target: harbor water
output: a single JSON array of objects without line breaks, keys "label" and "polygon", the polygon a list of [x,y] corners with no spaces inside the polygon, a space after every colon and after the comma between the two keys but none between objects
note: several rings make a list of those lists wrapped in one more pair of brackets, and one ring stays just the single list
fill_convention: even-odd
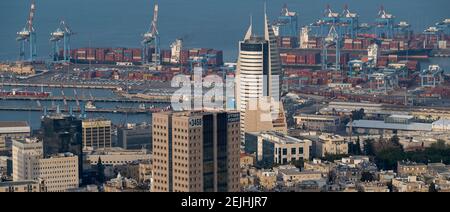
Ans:
[{"label": "harbor water", "polygon": [[[72,38],[72,48],[89,47],[140,47],[141,35],[148,30],[152,17],[154,0],[134,0],[130,1],[118,0],[46,0],[37,2],[37,9],[34,23],[37,33],[38,56],[42,58],[49,58],[52,49],[49,39],[50,33],[56,29],[61,20],[65,20],[77,34]],[[238,41],[242,39],[249,24],[249,15],[253,16],[256,33],[261,33],[263,24],[263,5],[266,0],[228,0],[224,1],[200,0],[164,0],[156,2],[160,5],[159,20],[159,32],[161,36],[161,44],[163,48],[169,48],[169,44],[177,38],[183,38],[185,48],[200,47],[211,48],[223,50],[226,61],[234,61],[237,56]],[[341,12],[347,3],[351,10],[360,14],[361,22],[373,22],[382,4],[388,12],[394,14],[397,22],[406,21],[410,23],[415,31],[419,32],[450,16],[450,0],[379,0],[375,1],[367,0],[272,0],[267,2],[268,14],[272,20],[278,16],[284,3],[300,14],[299,25],[308,25],[321,17],[327,3],[337,12]],[[25,26],[29,10],[30,0],[0,0],[0,60],[18,60],[19,45],[15,40],[17,32]]]}]

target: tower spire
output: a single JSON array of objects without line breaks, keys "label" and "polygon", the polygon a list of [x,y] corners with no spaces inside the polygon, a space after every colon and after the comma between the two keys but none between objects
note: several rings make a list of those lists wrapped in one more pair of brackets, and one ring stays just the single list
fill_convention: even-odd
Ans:
[{"label": "tower spire", "polygon": [[271,39],[270,38],[270,32],[269,32],[271,29],[271,25],[270,27],[269,20],[267,14],[267,1],[264,1],[264,38],[267,40]]},{"label": "tower spire", "polygon": [[253,18],[251,14],[250,16],[250,25],[245,36],[244,40],[248,40],[251,39],[251,38],[253,34]]}]

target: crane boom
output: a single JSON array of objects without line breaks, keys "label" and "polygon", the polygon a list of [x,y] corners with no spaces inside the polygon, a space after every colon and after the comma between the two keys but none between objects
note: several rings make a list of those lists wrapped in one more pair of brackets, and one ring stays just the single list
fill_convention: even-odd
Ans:
[{"label": "crane boom", "polygon": [[152,34],[155,35],[158,33],[157,25],[158,21],[158,12],[159,8],[158,4],[155,4],[154,10],[154,14],[151,28]]},{"label": "crane boom", "polygon": [[36,8],[35,4],[35,0],[32,0],[32,2],[29,15],[27,25],[28,25],[28,29],[30,32],[34,31],[33,24]]}]

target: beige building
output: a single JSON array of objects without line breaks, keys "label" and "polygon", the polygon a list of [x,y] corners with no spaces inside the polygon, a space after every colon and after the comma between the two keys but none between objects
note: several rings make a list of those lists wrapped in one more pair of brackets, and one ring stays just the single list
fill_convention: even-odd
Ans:
[{"label": "beige building", "polygon": [[18,64],[10,65],[4,64],[0,64],[0,72],[7,72],[19,75],[32,75],[36,73],[34,67],[30,65],[26,65],[19,63]]},{"label": "beige building", "polygon": [[[30,136],[31,129],[28,124],[27,122],[0,122],[0,152],[9,150],[7,149],[8,145],[6,144],[9,143],[14,139],[18,139],[28,137]],[[12,147],[10,146],[9,146],[10,149]]]},{"label": "beige building", "polygon": [[65,153],[52,156],[49,158],[40,159],[33,164],[35,170],[33,174],[34,179],[43,179],[48,192],[64,192],[70,189],[79,188],[78,157],[70,153]]},{"label": "beige building", "polygon": [[108,148],[112,147],[111,130],[111,121],[109,120],[97,119],[87,119],[82,121],[82,130],[83,140],[82,138],[84,148],[88,147],[97,148]]},{"label": "beige building", "polygon": [[225,191],[232,192],[239,191],[240,165],[240,116],[238,112],[217,112],[194,111],[190,112],[170,112],[153,114],[153,181],[151,190],[158,192],[221,192]]},{"label": "beige building", "polygon": [[116,178],[112,179],[104,184],[104,188],[105,192],[134,192],[139,191],[138,187],[138,183],[136,180],[124,177],[119,173]]},{"label": "beige building", "polygon": [[398,162],[397,170],[397,174],[400,176],[408,176],[413,175],[417,176],[425,174],[428,172],[428,168],[427,165],[419,163],[411,162]]},{"label": "beige building", "polygon": [[306,139],[302,140],[295,138],[282,134],[274,132],[263,132],[261,133],[246,133],[245,152],[249,154],[256,154],[256,162],[263,165],[267,165],[282,164],[284,165],[294,161],[303,159],[307,161],[310,157],[310,149],[312,142]]},{"label": "beige building", "polygon": [[385,183],[377,182],[362,182],[357,184],[357,190],[360,192],[378,192],[376,193],[383,192],[390,192],[389,188],[388,187]]},{"label": "beige building", "polygon": [[138,161],[151,161],[152,156],[149,151],[145,149],[141,150],[125,150],[121,148],[108,148],[104,149],[98,149],[91,151],[84,151],[85,156],[87,161],[92,165],[97,164],[100,157],[102,164],[107,165],[123,165]]},{"label": "beige building", "polygon": [[255,160],[256,160],[254,155],[253,155],[242,153],[240,157],[240,163],[241,167],[243,167],[254,166],[255,164]]},{"label": "beige building", "polygon": [[329,162],[323,161],[319,159],[313,159],[312,161],[304,162],[304,170],[307,171],[311,171],[318,172],[322,173],[323,176],[327,176],[333,169],[336,165],[336,164]]},{"label": "beige building", "polygon": [[48,158],[43,158],[43,147],[42,143],[36,139],[26,139],[22,140],[13,140],[13,180],[16,182],[34,180],[43,180],[47,192],[63,192],[71,189],[78,188],[79,184],[78,163],[78,157],[70,153],[54,155]]},{"label": "beige building", "polygon": [[[245,124],[243,128],[245,133],[251,132],[255,132],[272,131],[287,135],[287,126],[286,119],[284,113],[284,108],[282,102],[275,102],[268,100],[270,98],[261,98],[259,99],[252,99],[248,100],[247,108],[245,113],[246,117]],[[260,102],[261,99],[267,99],[267,102]],[[266,106],[265,104],[269,105],[271,106]]]},{"label": "beige building", "polygon": [[396,178],[392,180],[392,184],[395,192],[428,192],[430,187],[423,182],[416,179],[418,178],[415,176],[409,176],[406,178]]},{"label": "beige building", "polygon": [[339,127],[341,123],[340,118],[339,116],[316,115],[313,114],[299,114],[301,115],[294,116],[295,123],[297,128],[308,130],[320,131],[331,132],[335,132]]},{"label": "beige building", "polygon": [[13,141],[12,153],[13,171],[13,181],[21,181],[34,180],[35,176],[33,176],[34,162],[38,160],[43,157],[43,143],[35,139],[19,139]]},{"label": "beige building", "polygon": [[277,175],[275,172],[269,171],[262,171],[257,174],[259,185],[260,185],[265,188],[265,189],[270,190],[274,189],[276,187],[277,179]]},{"label": "beige building", "polygon": [[397,175],[393,170],[388,170],[390,171],[383,171],[377,172],[378,177],[376,178],[382,183],[386,183],[384,184],[391,183],[393,179],[395,179]]},{"label": "beige building", "polygon": [[301,170],[294,168],[290,168],[292,169],[283,169],[279,170],[279,174],[278,174],[285,184],[293,183],[297,183],[305,181],[317,180],[321,180],[322,178],[322,174],[321,172],[313,171],[299,171]]},{"label": "beige building", "polygon": [[46,190],[45,186],[42,181],[18,181],[16,182],[0,182],[0,193],[7,192],[17,192],[21,193],[28,192],[46,192]]},{"label": "beige building", "polygon": [[139,182],[150,182],[152,177],[152,166],[151,162],[141,162],[143,163],[139,163]]},{"label": "beige building", "polygon": [[328,134],[323,134],[318,137],[318,139],[314,139],[313,142],[313,148],[315,151],[315,156],[318,157],[324,157],[327,155],[344,155],[348,154],[348,143],[344,137],[338,135]]}]

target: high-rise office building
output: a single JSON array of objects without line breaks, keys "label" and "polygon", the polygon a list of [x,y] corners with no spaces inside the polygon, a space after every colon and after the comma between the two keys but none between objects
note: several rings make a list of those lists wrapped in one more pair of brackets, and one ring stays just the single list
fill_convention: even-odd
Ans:
[{"label": "high-rise office building", "polygon": [[190,112],[176,112],[158,113],[153,115],[153,181],[151,190],[157,192],[232,192],[239,191],[239,181],[240,171],[239,167],[240,147],[240,126],[239,122],[240,116],[238,112],[217,112],[194,111]]},{"label": "high-rise office building", "polygon": [[71,153],[61,153],[49,156],[50,157],[44,157],[44,150],[43,143],[36,139],[13,140],[13,180],[17,182],[33,180],[42,180],[48,192],[62,192],[69,189],[78,188],[79,182],[78,157]]},{"label": "high-rise office building", "polygon": [[25,139],[23,140],[17,140],[13,141],[12,153],[13,159],[13,181],[20,181],[31,180],[34,178],[32,174],[34,169],[32,168],[33,162],[43,157],[44,153],[43,152],[43,143],[35,139]]},{"label": "high-rise office building", "polygon": [[80,176],[82,172],[82,163],[83,165],[82,156],[82,121],[76,117],[57,113],[58,114],[54,114],[45,116],[42,120],[41,127],[41,131],[39,137],[43,142],[44,151],[44,155],[48,156],[60,153],[71,153],[78,156],[79,163],[78,164]]},{"label": "high-rise office building", "polygon": [[91,147],[94,148],[111,148],[112,146],[111,131],[111,122],[110,120],[98,119],[86,119],[82,121],[82,136],[83,148]]},{"label": "high-rise office building", "polygon": [[[279,115],[284,116],[280,111],[282,107],[280,103],[281,90],[282,72],[280,56],[277,47],[277,41],[272,26],[270,25],[266,14],[265,16],[264,37],[260,37],[253,35],[253,27],[251,23],[243,42],[242,40],[239,44],[239,54],[236,78],[236,102],[237,108],[241,113],[241,137],[244,137],[248,118],[247,110],[260,110],[259,105],[271,105],[270,115],[269,116],[270,120],[265,120],[277,122],[280,118]],[[268,103],[260,104],[260,101],[264,101]],[[257,118],[252,117],[253,120]]]}]

